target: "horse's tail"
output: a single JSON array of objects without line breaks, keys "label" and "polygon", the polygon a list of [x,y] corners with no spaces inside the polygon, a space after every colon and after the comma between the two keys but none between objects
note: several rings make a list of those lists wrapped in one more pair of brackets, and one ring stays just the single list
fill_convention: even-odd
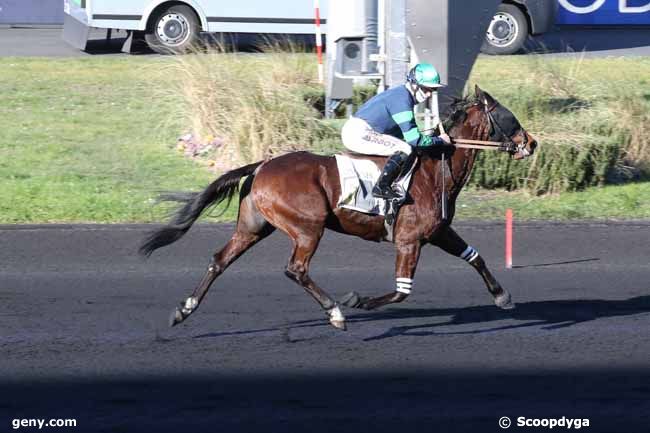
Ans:
[{"label": "horse's tail", "polygon": [[264,161],[260,161],[228,172],[221,176],[201,192],[197,193],[172,193],[161,195],[161,199],[167,201],[174,201],[184,203],[184,206],[177,210],[172,219],[167,225],[151,233],[144,241],[139,250],[140,254],[148,257],[157,249],[173,243],[182,237],[207,208],[217,205],[227,198],[226,210],[230,204],[233,197],[238,190],[241,178],[252,174]]}]

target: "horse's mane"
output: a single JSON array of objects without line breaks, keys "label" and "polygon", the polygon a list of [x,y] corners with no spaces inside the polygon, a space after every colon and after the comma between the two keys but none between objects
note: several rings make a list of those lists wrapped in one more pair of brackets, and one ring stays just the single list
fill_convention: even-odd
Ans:
[{"label": "horse's mane", "polygon": [[[467,94],[465,97],[459,98],[453,98],[452,102],[445,111],[446,113],[442,119],[442,124],[447,132],[451,130],[453,126],[461,122],[464,122],[467,116],[466,112],[468,108],[478,103],[480,101],[475,97]],[[425,159],[431,158],[431,155],[424,151],[420,156]]]},{"label": "horse's mane", "polygon": [[441,120],[446,131],[450,131],[453,126],[459,122],[463,122],[467,116],[466,111],[470,106],[475,105],[478,101],[475,96],[468,95],[462,98],[454,98],[453,101],[446,110],[447,115]]}]

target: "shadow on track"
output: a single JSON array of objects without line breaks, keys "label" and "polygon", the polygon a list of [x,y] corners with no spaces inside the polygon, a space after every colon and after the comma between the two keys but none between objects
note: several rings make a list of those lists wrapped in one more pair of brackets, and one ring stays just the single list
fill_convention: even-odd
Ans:
[{"label": "shadow on track", "polygon": [[[348,314],[348,323],[353,323],[420,318],[451,318],[447,320],[415,325],[401,326],[393,326],[381,335],[368,338],[363,341],[379,340],[403,335],[410,336],[425,336],[459,334],[476,334],[539,326],[546,330],[554,330],[603,318],[627,316],[650,313],[650,296],[640,296],[624,300],[559,300],[518,303],[516,309],[504,311],[492,305],[452,308],[417,309],[409,308],[396,308],[380,311],[357,314]],[[305,320],[283,326],[246,330],[206,333],[193,338],[211,338],[234,335],[243,335],[285,331],[288,328],[301,328],[329,326],[325,320]],[[457,331],[449,330],[439,331],[435,328],[473,324],[481,324],[499,321],[513,319],[522,322],[477,329]]]},{"label": "shadow on track", "polygon": [[589,262],[596,261],[600,261],[600,258],[588,258],[586,259],[580,259],[563,261],[543,263],[524,265],[515,265],[511,267],[514,269],[520,269],[538,267],[545,267],[561,265],[570,264]]},{"label": "shadow on track", "polygon": [[[424,310],[399,310],[387,312],[393,318],[453,316],[448,321],[414,325],[392,327],[383,334],[365,339],[365,341],[378,340],[402,335],[415,336],[430,336],[438,334],[477,334],[537,326],[548,331],[563,328],[582,323],[604,318],[650,313],[650,296],[641,296],[623,300],[562,300],[531,302],[518,304],[516,309],[508,311],[499,310],[492,306],[480,306],[463,308]],[[463,331],[437,331],[436,328],[458,325],[477,324],[500,321],[508,319],[513,319],[524,322]],[[382,320],[365,315],[361,317],[352,316],[348,321]]]},{"label": "shadow on track", "polygon": [[[355,372],[350,371],[297,373],[289,372],[251,372],[245,375],[224,374],[216,364],[214,374],[194,375],[180,367],[178,374],[141,378],[116,377],[69,380],[56,379],[37,382],[0,380],[0,419],[5,431],[10,431],[13,419],[29,418],[58,419],[74,418],[78,421],[75,429],[52,428],[56,431],[105,432],[229,432],[311,432],[315,433],[348,432],[496,432],[498,418],[509,415],[515,424],[517,417],[590,419],[589,432],[631,432],[646,431],[650,417],[650,371],[646,369],[618,370],[614,368],[589,371],[564,370],[553,372],[464,371],[414,370]],[[37,432],[36,428],[21,428],[20,432]]]}]

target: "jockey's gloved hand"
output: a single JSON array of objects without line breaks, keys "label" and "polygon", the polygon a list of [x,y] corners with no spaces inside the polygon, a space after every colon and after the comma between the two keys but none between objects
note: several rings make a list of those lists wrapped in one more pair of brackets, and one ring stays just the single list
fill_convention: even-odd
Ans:
[{"label": "jockey's gloved hand", "polygon": [[425,136],[434,136],[438,129],[436,126],[435,128],[431,128],[423,130],[421,133]]},{"label": "jockey's gloved hand", "polygon": [[450,137],[446,134],[441,134],[440,136],[436,136],[422,135],[417,145],[418,148],[426,148],[436,146],[448,145],[451,144]]}]

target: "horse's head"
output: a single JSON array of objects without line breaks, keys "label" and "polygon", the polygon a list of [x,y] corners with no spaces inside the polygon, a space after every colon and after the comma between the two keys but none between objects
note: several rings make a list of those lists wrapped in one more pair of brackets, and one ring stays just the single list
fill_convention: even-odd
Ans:
[{"label": "horse's head", "polygon": [[487,120],[490,129],[489,136],[489,140],[494,141],[505,142],[510,148],[510,152],[514,159],[523,159],[533,154],[537,146],[537,141],[520,124],[518,120],[511,111],[504,107],[490,95],[477,86],[475,88],[475,96],[479,102],[473,106],[481,111]]}]

